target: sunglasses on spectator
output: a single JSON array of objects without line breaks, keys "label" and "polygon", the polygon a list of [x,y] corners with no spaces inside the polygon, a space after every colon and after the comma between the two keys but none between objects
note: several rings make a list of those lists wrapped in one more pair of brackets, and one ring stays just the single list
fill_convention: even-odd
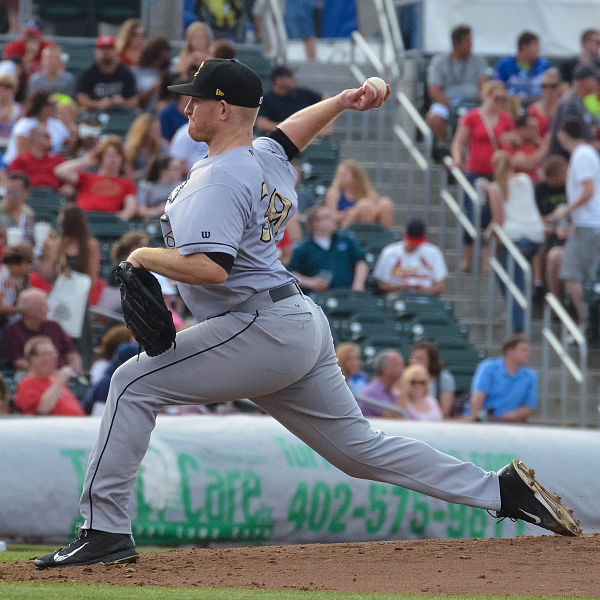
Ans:
[{"label": "sunglasses on spectator", "polygon": [[502,102],[506,101],[507,97],[508,96],[503,95],[501,96],[494,96],[493,99],[495,101]]},{"label": "sunglasses on spectator", "polygon": [[423,380],[411,380],[408,382],[412,385],[427,385],[427,381]]},{"label": "sunglasses on spectator", "polygon": [[554,89],[558,88],[559,84],[560,83],[543,83],[541,86],[542,89]]}]

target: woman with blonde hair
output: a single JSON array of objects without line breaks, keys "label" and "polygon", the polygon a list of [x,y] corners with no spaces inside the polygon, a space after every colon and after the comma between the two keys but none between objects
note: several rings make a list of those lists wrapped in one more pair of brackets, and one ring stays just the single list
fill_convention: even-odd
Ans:
[{"label": "woman with blonde hair", "polygon": [[[504,84],[500,81],[488,81],[483,85],[481,94],[483,101],[481,106],[468,110],[461,119],[455,133],[451,146],[451,155],[453,164],[466,171],[466,177],[472,185],[479,178],[489,181],[493,178],[492,156],[510,136],[506,134],[514,129],[514,122],[506,110],[507,96]],[[463,256],[461,262],[461,271],[467,271],[471,269],[473,239],[465,232],[463,236]],[[489,225],[490,217],[488,205],[486,201],[481,208],[481,226],[484,230]],[[473,221],[474,211],[472,202],[468,195],[465,195],[465,209],[470,220]]]},{"label": "woman with blonde hair", "polygon": [[401,388],[401,406],[405,411],[408,417],[415,420],[424,421],[442,421],[443,417],[441,409],[437,401],[430,393],[430,388],[431,378],[427,369],[423,366],[419,364],[412,364],[403,371],[400,384]]},{"label": "woman with blonde hair", "polygon": [[131,177],[136,180],[141,178],[152,162],[161,152],[167,150],[166,145],[162,138],[160,128],[160,121],[155,117],[147,112],[138,116],[132,123],[126,135],[124,143],[124,149],[126,161],[126,170]]},{"label": "woman with blonde hair", "polygon": [[551,67],[543,73],[541,83],[542,93],[540,99],[528,106],[527,113],[532,115],[538,120],[540,135],[543,138],[551,131],[559,103],[567,87],[561,80],[560,71],[555,67]]},{"label": "woman with blonde hair", "polygon": [[361,370],[361,362],[360,347],[356,344],[349,342],[340,343],[336,348],[336,355],[338,360],[338,364],[346,380],[347,385],[355,396],[359,395],[368,383],[367,377]]},{"label": "woman with blonde hair", "polygon": [[191,68],[196,68],[205,60],[211,58],[211,53],[212,35],[207,25],[202,22],[196,21],[187,26],[185,44],[177,57],[176,72],[182,76],[187,77]]},{"label": "woman with blonde hair", "polygon": [[145,43],[145,30],[140,19],[132,18],[123,22],[117,35],[116,44],[116,51],[120,61],[128,67],[132,67],[137,65]]},{"label": "woman with blonde hair", "polygon": [[355,159],[347,159],[340,162],[337,169],[332,183],[326,195],[325,204],[334,214],[340,228],[344,228],[354,222],[379,223],[390,230],[393,226],[393,204],[391,199],[387,197],[380,197],[372,186],[366,170]]},{"label": "woman with blonde hair", "polygon": [[[492,223],[500,225],[509,238],[517,247],[529,262],[534,258],[544,240],[544,225],[536,203],[533,183],[527,174],[514,172],[510,154],[500,149],[493,154],[492,163],[494,171],[493,181],[487,185],[487,191],[489,198]],[[523,310],[517,302],[513,300],[513,333],[520,333],[524,330]],[[524,279],[522,270],[516,262],[514,268],[514,282],[522,292],[524,288]],[[507,248],[501,247],[499,262],[506,268],[508,257]],[[501,285],[502,293],[506,292],[505,287]]]}]

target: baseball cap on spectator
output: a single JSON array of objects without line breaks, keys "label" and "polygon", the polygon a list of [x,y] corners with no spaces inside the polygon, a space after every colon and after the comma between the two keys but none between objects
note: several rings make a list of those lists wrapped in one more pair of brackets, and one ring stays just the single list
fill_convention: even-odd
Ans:
[{"label": "baseball cap on spectator", "polygon": [[224,100],[230,104],[243,107],[256,108],[260,106],[263,94],[261,81],[254,71],[242,63],[234,59],[210,59],[202,62],[191,82],[178,85],[170,85],[167,89],[178,94],[201,98],[216,100]]},{"label": "baseball cap on spectator", "polygon": [[97,38],[96,43],[96,48],[115,47],[116,41],[114,37],[109,35],[104,35]]},{"label": "baseball cap on spectator", "polygon": [[573,74],[573,80],[581,80],[593,77],[598,77],[598,71],[593,63],[589,62],[584,62],[578,64],[575,68]]},{"label": "baseball cap on spectator", "polygon": [[294,77],[294,72],[290,67],[286,65],[278,65],[271,70],[270,77],[271,81],[273,81],[279,77]]},{"label": "baseball cap on spectator", "polygon": [[28,20],[23,29],[23,35],[31,37],[43,37],[43,27],[41,23],[38,19],[33,18]]},{"label": "baseball cap on spectator", "polygon": [[404,241],[408,242],[412,247],[416,247],[427,241],[426,234],[426,227],[424,223],[419,219],[412,219],[407,225],[404,238]]}]

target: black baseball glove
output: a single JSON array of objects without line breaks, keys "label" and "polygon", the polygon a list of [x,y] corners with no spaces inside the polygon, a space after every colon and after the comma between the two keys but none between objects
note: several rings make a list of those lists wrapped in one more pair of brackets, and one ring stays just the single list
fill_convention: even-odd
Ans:
[{"label": "black baseball glove", "polygon": [[134,267],[130,262],[123,261],[113,270],[113,275],[120,283],[121,301],[125,323],[133,333],[139,345],[143,348],[147,355],[153,357],[163,353],[175,344],[176,333],[171,312],[166,307],[159,282],[153,274],[143,268]]}]

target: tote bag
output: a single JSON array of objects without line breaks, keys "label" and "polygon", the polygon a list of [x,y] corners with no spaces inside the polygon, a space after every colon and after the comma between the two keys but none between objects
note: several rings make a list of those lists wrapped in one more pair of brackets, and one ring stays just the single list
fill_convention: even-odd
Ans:
[{"label": "tote bag", "polygon": [[48,318],[57,321],[71,338],[81,338],[83,324],[87,307],[89,293],[91,286],[91,279],[88,275],[73,271],[68,274],[60,274],[56,280],[48,297],[48,303],[49,309]]}]

